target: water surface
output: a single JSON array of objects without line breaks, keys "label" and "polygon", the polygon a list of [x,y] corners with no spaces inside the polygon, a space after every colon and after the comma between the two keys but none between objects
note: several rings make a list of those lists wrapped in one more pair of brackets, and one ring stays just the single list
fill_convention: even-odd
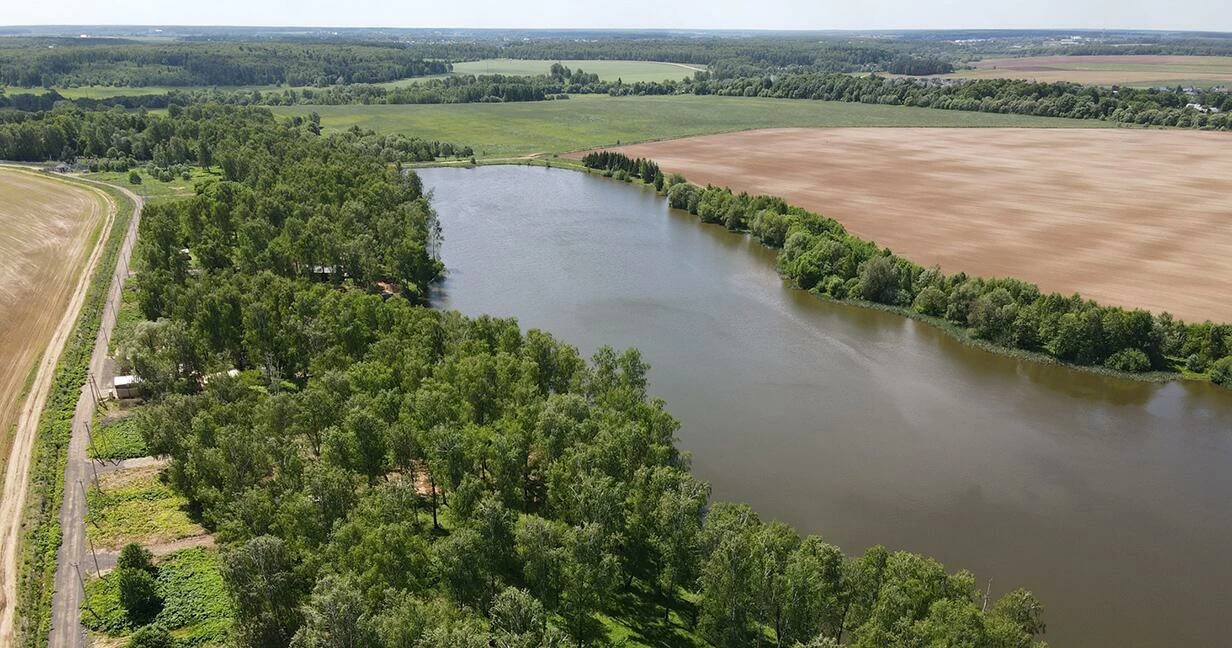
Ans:
[{"label": "water surface", "polygon": [[449,272],[437,288],[436,305],[474,315],[516,316],[524,328],[544,328],[588,355],[601,345],[637,346],[651,365],[651,389],[681,422],[680,446],[693,454],[695,473],[712,484],[715,498],[748,501],[767,519],[781,519],[856,554],[873,543],[925,553],[954,569],[968,568],[997,593],[1020,585],[1036,592],[1046,605],[1047,639],[1053,646],[1225,646],[1232,631],[1232,507],[1232,393],[1206,385],[1138,383],[997,355],[964,345],[931,327],[888,313],[828,303],[785,285],[773,269],[773,253],[747,237],[703,224],[643,188],[561,169],[491,167],[421,170],[444,228],[443,259]]}]

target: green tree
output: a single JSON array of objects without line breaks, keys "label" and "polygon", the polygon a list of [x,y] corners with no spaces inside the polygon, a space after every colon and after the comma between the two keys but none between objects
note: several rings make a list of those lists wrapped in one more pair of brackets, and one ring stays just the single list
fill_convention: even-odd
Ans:
[{"label": "green tree", "polygon": [[281,539],[263,535],[250,540],[231,552],[224,554],[222,572],[235,612],[235,634],[240,645],[253,647],[287,645],[301,624],[302,618],[298,605],[298,580],[294,574],[291,556],[287,552]]},{"label": "green tree", "polygon": [[153,576],[147,571],[143,569],[125,568],[117,568],[113,577],[116,579],[120,603],[126,611],[128,618],[139,625],[149,622],[158,614],[162,607],[162,599],[158,594]]}]

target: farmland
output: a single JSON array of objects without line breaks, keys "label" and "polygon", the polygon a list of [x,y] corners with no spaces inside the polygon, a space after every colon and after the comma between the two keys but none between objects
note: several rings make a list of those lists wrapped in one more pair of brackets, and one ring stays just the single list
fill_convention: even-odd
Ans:
[{"label": "farmland", "polygon": [[36,362],[46,347],[77,284],[77,278],[97,235],[97,227],[105,212],[103,200],[93,191],[32,173],[8,168],[0,170],[0,311],[5,314],[0,320],[0,463],[7,460],[19,403]]},{"label": "farmland", "polygon": [[431,105],[303,106],[274,108],[275,114],[285,116],[318,112],[325,130],[344,130],[354,125],[384,133],[402,133],[428,139],[456,142],[472,146],[479,157],[510,156],[563,152],[602,146],[762,128],[809,127],[1096,127],[1097,122],[988,113],[976,113],[854,103],[683,95],[643,97],[578,96],[566,101],[495,104]]},{"label": "farmland", "polygon": [[484,59],[476,61],[454,63],[454,73],[479,75],[488,74],[521,75],[530,76],[547,74],[552,64],[558,62],[574,70],[581,69],[588,73],[598,74],[601,80],[612,81],[619,79],[626,83],[661,81],[668,79],[679,79],[690,76],[695,72],[705,70],[704,66],[647,61],[593,60],[565,60],[561,61],[547,60]]},{"label": "farmland", "polygon": [[951,77],[972,79],[1009,78],[1043,82],[1067,81],[1087,84],[1106,85],[1118,84],[1144,87],[1186,85],[1210,86],[1232,84],[1232,57],[1201,56],[1097,55],[1084,56],[1047,56],[1012,58],[991,58],[976,62],[973,69],[956,71]]},{"label": "farmland", "polygon": [[920,263],[981,276],[1010,276],[1038,283],[1044,291],[1076,292],[1103,303],[1171,312],[1189,321],[1232,320],[1232,295],[1226,278],[1232,275],[1232,234],[1226,226],[1226,197],[1232,190],[1232,161],[1224,154],[1230,142],[1225,134],[1178,131],[887,129],[800,130],[786,129],[712,136],[624,147],[625,154],[657,160],[666,171],[681,172],[693,182],[775,195],[838,220],[854,234],[870,239]]}]

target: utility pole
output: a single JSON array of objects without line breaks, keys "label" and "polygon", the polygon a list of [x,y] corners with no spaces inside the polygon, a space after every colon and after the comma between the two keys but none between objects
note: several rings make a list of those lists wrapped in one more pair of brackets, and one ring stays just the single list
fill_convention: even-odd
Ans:
[{"label": "utility pole", "polygon": [[97,555],[92,540],[88,538],[88,534],[87,536],[88,542],[91,552],[96,569],[97,576],[101,577],[101,570],[99,566]]},{"label": "utility pole", "polygon": [[103,619],[98,613],[93,610],[89,603],[89,599],[87,595],[84,579],[81,573],[77,562],[73,561],[72,565],[79,579],[83,594],[83,602],[86,608],[92,615],[101,620]]}]

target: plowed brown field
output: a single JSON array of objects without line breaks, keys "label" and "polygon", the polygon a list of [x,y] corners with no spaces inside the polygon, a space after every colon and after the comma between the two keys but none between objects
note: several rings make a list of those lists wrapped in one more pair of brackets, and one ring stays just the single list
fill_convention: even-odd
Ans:
[{"label": "plowed brown field", "polygon": [[0,468],[8,456],[10,438],[21,395],[34,367],[63,315],[93,241],[93,236],[105,213],[103,198],[96,191],[35,173],[8,168],[0,170]]},{"label": "plowed brown field", "polygon": [[789,202],[837,219],[854,234],[875,241],[919,263],[982,276],[1011,276],[1038,283],[1044,291],[1077,292],[1103,303],[1171,312],[1189,321],[1232,321],[1232,136],[1222,133],[1172,130],[884,129],[775,129],[706,136],[620,147],[626,155],[655,159],[666,171],[682,173],[694,183],[727,186],[735,190],[780,195]]},{"label": "plowed brown field", "polygon": [[994,78],[1020,79],[1043,82],[1067,81],[1087,84],[1149,86],[1185,84],[1211,85],[1232,83],[1232,57],[1163,55],[1055,55],[1033,57],[984,59],[973,63],[974,69],[959,70],[949,76],[959,78],[989,79]]}]

